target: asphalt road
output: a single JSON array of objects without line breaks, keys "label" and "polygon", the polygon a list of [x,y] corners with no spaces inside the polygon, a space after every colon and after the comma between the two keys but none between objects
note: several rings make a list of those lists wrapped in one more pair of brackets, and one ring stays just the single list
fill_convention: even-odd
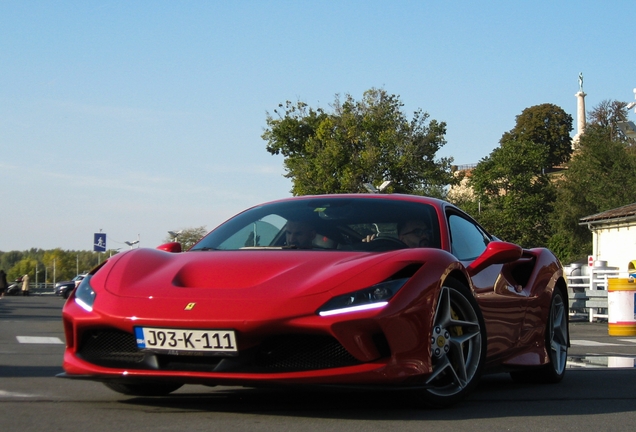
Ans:
[{"label": "asphalt road", "polygon": [[476,391],[464,402],[445,410],[422,409],[413,405],[406,396],[391,392],[288,391],[221,387],[185,386],[169,397],[159,398],[128,397],[115,393],[98,383],[54,378],[61,370],[63,332],[60,317],[63,300],[50,296],[11,297],[0,300],[0,431],[8,431],[188,431],[278,431],[289,430],[318,431],[416,431],[498,430],[517,431],[604,431],[631,431],[636,429],[636,337],[611,337],[607,335],[607,323],[571,322],[571,367],[562,383],[555,385],[524,385],[514,383],[506,373],[485,376]]}]

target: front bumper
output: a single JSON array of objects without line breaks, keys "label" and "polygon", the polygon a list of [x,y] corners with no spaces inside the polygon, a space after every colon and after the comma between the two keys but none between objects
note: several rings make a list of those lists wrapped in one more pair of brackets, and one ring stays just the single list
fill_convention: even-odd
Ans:
[{"label": "front bumper", "polygon": [[[313,313],[300,316],[278,316],[268,319],[210,321],[210,314],[189,314],[187,319],[167,318],[159,318],[163,306],[154,298],[152,318],[133,316],[132,311],[145,310],[137,299],[111,297],[89,313],[72,300],[67,302],[62,315],[67,342],[64,358],[65,377],[79,377],[97,380],[165,380],[208,385],[243,385],[288,384],[412,386],[421,384],[431,372],[430,336],[431,312],[436,296],[435,290],[430,290],[416,300],[405,298],[382,309],[321,318]],[[137,348],[134,326],[160,326],[176,328],[204,328],[235,329],[240,354],[233,357],[153,353]],[[204,304],[197,304],[198,311],[207,310]]]}]

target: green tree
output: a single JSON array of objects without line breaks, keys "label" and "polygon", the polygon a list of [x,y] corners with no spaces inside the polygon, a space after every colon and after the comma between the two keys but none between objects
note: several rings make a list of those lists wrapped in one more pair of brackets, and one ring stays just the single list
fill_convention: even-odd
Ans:
[{"label": "green tree", "polygon": [[570,135],[572,128],[572,117],[561,108],[552,104],[547,103],[526,108],[520,115],[516,117],[516,125],[511,131],[504,133],[500,142],[502,143],[513,140],[519,141],[520,140],[529,141],[547,146],[549,150],[549,154],[544,168],[548,168],[558,166],[565,163],[569,160],[572,150],[572,145]]},{"label": "green tree", "polygon": [[[493,234],[504,240],[516,243],[524,247],[544,246],[550,235],[549,216],[552,210],[555,197],[555,191],[544,169],[550,156],[548,147],[528,140],[506,140],[487,157],[481,160],[472,172],[469,182],[475,192],[475,199],[470,210],[464,207],[467,211],[471,211],[480,223]],[[476,200],[479,204],[477,213],[474,213]]]},{"label": "green tree", "polygon": [[615,100],[604,100],[587,113],[587,123],[590,125],[598,126],[609,129],[611,139],[620,141],[621,140],[626,141],[626,139],[618,127],[618,122],[625,121],[627,120],[627,111],[626,107],[627,103]]},{"label": "green tree", "polygon": [[292,179],[292,194],[297,195],[333,193],[351,193],[364,192],[364,183],[378,185],[389,179],[392,183],[388,191],[443,196],[445,186],[457,182],[451,172],[452,157],[436,159],[436,153],[445,143],[446,124],[429,118],[427,113],[417,110],[410,121],[401,110],[403,105],[398,96],[388,94],[385,90],[371,89],[364,93],[362,100],[358,101],[348,94],[342,102],[337,94],[330,113],[320,108],[315,109],[302,102],[294,103],[288,101],[275,110],[277,117],[267,115],[267,127],[262,137],[267,143],[266,150],[274,155],[282,154],[285,158],[286,176]]},{"label": "green tree", "polygon": [[587,126],[585,134],[581,136],[578,147],[561,179],[557,183],[557,205],[552,219],[553,233],[549,245],[564,262],[571,262],[583,258],[592,252],[592,235],[587,227],[579,225],[580,218],[636,202],[636,156],[622,136],[616,133],[611,122],[596,122]]},{"label": "green tree", "polygon": [[[208,233],[206,226],[198,226],[200,227],[195,227],[183,229],[178,235],[177,239],[181,244],[183,250],[188,250],[204,236]],[[165,244],[166,243],[175,241],[172,236],[169,236],[164,239]]]},{"label": "green tree", "polygon": [[23,253],[19,251],[10,251],[6,252],[0,252],[0,268],[7,272],[17,263],[23,258]]},{"label": "green tree", "polygon": [[71,279],[79,273],[83,273],[87,272],[95,266],[104,258],[91,251],[78,251],[55,249],[47,251],[33,248],[27,251],[20,251],[0,252],[0,268],[4,269],[12,280],[29,272],[32,282],[45,283],[43,282],[51,283],[55,280],[57,282]]},{"label": "green tree", "polygon": [[52,250],[46,251],[42,259],[42,263],[46,268],[47,282],[52,282],[54,278],[56,282],[59,281],[72,279],[76,274],[76,261],[75,256],[58,248]]},{"label": "green tree", "polygon": [[35,275],[36,265],[37,261],[33,258],[25,257],[15,264],[7,273],[7,277],[8,281],[13,281],[18,278],[28,273],[31,283],[35,281]]}]

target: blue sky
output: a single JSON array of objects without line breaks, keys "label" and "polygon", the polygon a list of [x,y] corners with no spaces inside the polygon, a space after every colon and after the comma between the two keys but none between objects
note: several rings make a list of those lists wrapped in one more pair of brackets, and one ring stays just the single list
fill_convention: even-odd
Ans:
[{"label": "blue sky", "polygon": [[604,100],[633,101],[636,66],[633,42],[636,6],[633,1],[327,1],[5,1],[0,2],[0,205],[0,251],[52,248],[92,250],[93,232],[107,232],[108,248],[127,248],[124,242],[139,239],[141,247],[155,247],[167,237],[167,231],[202,226],[211,229],[245,207],[290,195],[291,183],[284,176],[283,157],[269,155],[261,138],[267,114],[287,99],[327,108],[337,94],[350,94],[357,99],[372,86],[400,96],[409,118],[418,107],[447,124],[447,144],[437,155],[453,157],[456,164],[476,163],[495,149],[502,134],[511,129],[522,109],[542,103],[555,103],[575,118],[579,71],[584,73],[587,110]]}]

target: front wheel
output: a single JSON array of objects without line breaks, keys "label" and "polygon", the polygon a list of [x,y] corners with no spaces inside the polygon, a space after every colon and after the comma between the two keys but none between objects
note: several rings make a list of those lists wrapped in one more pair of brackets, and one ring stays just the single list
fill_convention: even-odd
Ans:
[{"label": "front wheel", "polygon": [[547,383],[558,383],[563,379],[566,368],[569,338],[568,317],[568,312],[566,304],[560,291],[555,290],[552,299],[549,312],[545,335],[545,341],[549,359],[549,363],[534,369],[511,372],[511,377],[518,382],[528,383],[532,382]]},{"label": "front wheel", "polygon": [[184,384],[178,383],[132,383],[110,382],[104,382],[105,386],[114,391],[122,394],[134,396],[164,396],[180,388]]},{"label": "front wheel", "polygon": [[426,404],[437,407],[443,407],[451,405],[463,399],[476,385],[482,372],[486,353],[486,332],[483,317],[476,301],[471,291],[465,285],[454,279],[448,278],[441,289],[435,313],[430,341],[431,345],[431,360],[433,367],[433,371],[426,381],[427,388],[422,391],[422,399]]}]

